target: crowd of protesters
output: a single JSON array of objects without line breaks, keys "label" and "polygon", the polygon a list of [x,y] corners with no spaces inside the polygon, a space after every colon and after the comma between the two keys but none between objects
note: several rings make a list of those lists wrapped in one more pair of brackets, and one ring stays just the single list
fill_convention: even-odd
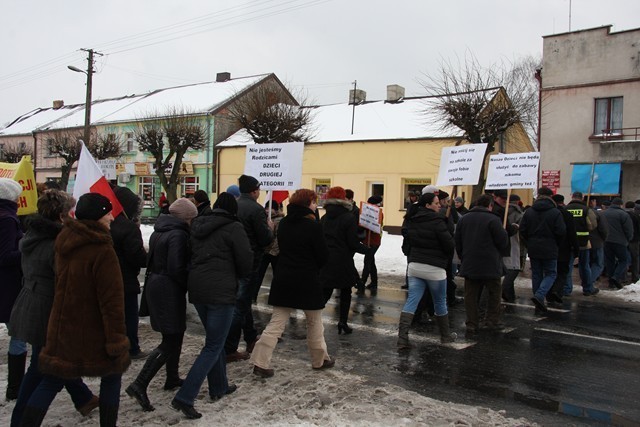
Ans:
[{"label": "crowd of protesters", "polygon": [[[37,203],[38,213],[20,222],[16,202],[22,188],[13,180],[0,177],[0,229],[4,237],[0,254],[4,285],[0,314],[10,333],[6,398],[15,401],[11,426],[40,426],[55,395],[66,387],[78,412],[86,416],[99,407],[101,426],[116,426],[122,375],[133,359],[147,359],[125,392],[145,411],[155,410],[146,388],[162,367],[166,370],[164,390],[177,390],[171,406],[193,420],[202,416],[193,405],[206,379],[209,397],[215,401],[238,390],[227,377],[226,363],[250,359],[254,374],[264,379],[275,375],[271,359],[293,311],[302,310],[306,318],[307,342],[313,370],[331,369],[336,363],[325,343],[322,312],[336,289],[340,293],[338,334],[354,332],[348,324],[353,287],[361,297],[368,288],[375,297],[379,280],[375,257],[383,234],[360,227],[353,191],[339,187],[329,188],[323,206],[325,213],[320,219],[315,191],[301,188],[291,195],[285,211],[275,199],[259,205],[260,185],[256,178],[244,174],[211,204],[208,194],[200,189],[191,197],[170,201],[162,194],[161,210],[146,250],[139,227],[142,200],[127,188],[112,188],[124,212],[113,218],[111,200],[97,193],[86,193],[77,201],[58,189],[44,189]],[[583,296],[596,296],[605,275],[609,288],[620,289],[626,284],[629,267],[633,283],[639,279],[640,203],[615,198],[596,207],[596,202],[575,191],[567,205],[564,197],[542,186],[531,206],[523,207],[520,198],[501,189],[479,197],[470,204],[431,185],[411,192],[405,202],[402,250],[407,259],[407,298],[399,318],[397,348],[403,351],[410,349],[409,330],[416,317],[425,311],[436,319],[442,343],[452,343],[459,337],[450,325],[449,308],[464,301],[466,337],[474,337],[480,330],[503,330],[502,305],[517,302],[514,283],[529,257],[531,272],[531,301],[540,314],[573,293],[572,271],[577,263]],[[203,347],[184,379],[179,375],[187,302],[193,304],[205,330]],[[267,301],[273,308],[271,319],[260,335],[255,326],[251,311],[269,264],[274,272]],[[147,354],[138,343],[138,316],[149,316],[151,327],[161,335],[161,343]],[[84,376],[101,378],[99,396],[94,395],[82,380]],[[377,209],[383,227],[382,196],[374,195],[366,201]],[[464,278],[464,300],[456,296],[455,276]],[[146,266],[146,276],[139,308],[139,272]],[[356,270],[354,253],[365,255],[363,272]],[[30,366],[24,373],[29,343],[31,347]],[[245,342],[244,351],[238,349],[242,338]]]}]

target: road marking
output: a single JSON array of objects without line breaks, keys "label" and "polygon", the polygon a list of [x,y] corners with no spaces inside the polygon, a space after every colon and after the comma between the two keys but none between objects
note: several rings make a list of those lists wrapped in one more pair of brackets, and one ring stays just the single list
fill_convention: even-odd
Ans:
[{"label": "road marking", "polygon": [[[506,302],[502,302],[503,305],[506,305],[518,307],[532,308],[535,309],[535,306],[526,304],[510,303]],[[572,310],[565,309],[561,309],[548,306],[547,305],[547,310],[549,311],[563,313],[570,313],[571,311]]]},{"label": "road marking", "polygon": [[584,338],[588,338],[596,340],[625,344],[636,346],[640,346],[640,343],[610,338],[600,337],[582,334],[570,332],[555,330],[544,328],[535,328],[534,330],[546,332],[572,336]]}]

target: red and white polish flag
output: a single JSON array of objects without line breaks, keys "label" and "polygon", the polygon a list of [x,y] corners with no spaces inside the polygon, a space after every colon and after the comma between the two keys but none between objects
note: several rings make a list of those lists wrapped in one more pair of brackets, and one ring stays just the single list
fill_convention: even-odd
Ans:
[{"label": "red and white polish flag", "polygon": [[73,197],[77,200],[84,194],[92,192],[101,194],[110,200],[113,208],[111,213],[115,219],[123,210],[121,205],[99,167],[82,140],[81,142],[82,146],[77,168],[76,179],[73,193]]}]

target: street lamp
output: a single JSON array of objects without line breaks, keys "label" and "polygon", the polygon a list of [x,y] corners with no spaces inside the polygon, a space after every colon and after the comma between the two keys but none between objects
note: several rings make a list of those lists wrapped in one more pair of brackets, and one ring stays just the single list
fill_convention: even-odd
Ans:
[{"label": "street lamp", "polygon": [[85,144],[89,144],[90,138],[90,121],[91,109],[92,87],[93,61],[94,50],[90,49],[85,49],[88,53],[88,66],[87,71],[82,70],[74,66],[69,65],[67,68],[75,72],[86,74],[87,78],[87,82],[85,109],[84,137]]}]

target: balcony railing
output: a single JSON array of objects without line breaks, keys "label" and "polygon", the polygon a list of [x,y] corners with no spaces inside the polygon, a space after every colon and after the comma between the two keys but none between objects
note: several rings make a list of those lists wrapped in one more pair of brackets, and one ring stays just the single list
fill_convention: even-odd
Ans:
[{"label": "balcony railing", "polygon": [[640,142],[640,127],[627,127],[629,128],[613,129],[607,129],[603,130],[601,135],[597,136],[602,138],[602,142],[623,142],[621,141],[630,142]]}]

